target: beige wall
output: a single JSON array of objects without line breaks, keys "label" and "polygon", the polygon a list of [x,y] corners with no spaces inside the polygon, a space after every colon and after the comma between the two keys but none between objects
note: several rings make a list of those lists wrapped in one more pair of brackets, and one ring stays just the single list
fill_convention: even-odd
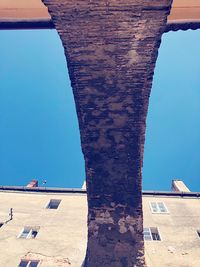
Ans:
[{"label": "beige wall", "polygon": [[[145,241],[145,250],[148,267],[200,267],[200,239],[197,234],[197,229],[200,229],[200,199],[196,199],[176,197],[143,197],[144,223],[144,227],[158,227],[161,237],[161,241]],[[164,202],[169,210],[169,214],[152,214],[150,209],[149,202],[156,201]]]},{"label": "beige wall", "polygon": [[[69,266],[80,267],[84,258],[86,243],[86,197],[78,195],[54,195],[36,194],[14,193],[0,193],[0,220],[4,221],[8,219],[9,210],[12,206],[14,216],[12,221],[9,222],[0,229],[0,267],[11,267],[18,266],[20,259],[30,252],[27,256],[27,258],[31,257],[34,259],[38,259],[43,260],[42,267],[49,266],[55,267],[58,266]],[[35,239],[22,239],[16,238],[19,234],[24,226],[41,226],[38,235]],[[59,208],[56,210],[44,209],[50,199],[62,199]],[[69,260],[71,265],[66,262]]]},{"label": "beige wall", "polygon": [[[87,231],[86,222],[87,213],[86,209],[86,195],[70,194],[15,193],[0,192],[0,222],[6,221],[9,217],[9,210],[13,207],[13,220],[4,225],[0,230],[0,266],[9,267],[19,266],[20,258],[41,259],[41,267],[51,266],[52,267],[63,266],[80,267],[84,259],[86,244]],[[200,267],[200,239],[195,231],[200,228],[200,199],[194,198],[168,197],[163,197],[143,196],[144,222],[144,227],[158,227],[161,237],[161,241],[145,241],[145,250],[148,267]],[[41,226],[38,235],[35,239],[21,239],[17,238],[24,226]],[[152,214],[149,205],[151,201],[164,202],[169,210],[169,214]],[[45,209],[50,199],[62,199],[60,206],[57,210],[53,210]]]}]

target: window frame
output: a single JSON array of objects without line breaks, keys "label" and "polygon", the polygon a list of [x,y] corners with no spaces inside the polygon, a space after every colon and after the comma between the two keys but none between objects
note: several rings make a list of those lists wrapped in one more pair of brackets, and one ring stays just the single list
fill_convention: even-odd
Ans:
[{"label": "window frame", "polygon": [[[37,236],[39,232],[40,227],[36,226],[38,227],[24,226],[22,230],[18,236],[17,237],[17,238],[22,239],[35,239]],[[25,229],[29,229],[29,231],[27,235],[25,236],[27,237],[23,237],[22,235],[25,230]],[[34,238],[32,235],[33,232],[37,232],[37,233]]]},{"label": "window frame", "polygon": [[20,259],[20,263],[19,263],[18,267],[20,267],[21,262],[26,261],[24,262],[28,262],[26,266],[26,267],[30,267],[30,264],[34,262],[37,262],[38,263],[37,267],[39,267],[41,262],[40,260],[32,259]]},{"label": "window frame", "polygon": [[[144,227],[143,230],[143,235],[144,241],[153,241],[157,242],[157,241],[161,242],[162,240],[162,238],[160,232],[159,227]],[[153,228],[156,229],[160,239],[161,240],[153,239],[152,230]],[[146,233],[147,232],[148,232],[150,236],[151,239],[149,240],[150,239],[145,239],[145,233],[144,235],[145,229],[147,229]]]},{"label": "window frame", "polygon": [[[45,209],[52,210],[58,210],[59,207],[61,203],[62,199],[50,199],[47,204]],[[52,201],[53,203],[54,201],[58,203],[58,204],[56,208],[51,208],[50,206]]]},{"label": "window frame", "polygon": [[[149,205],[150,207],[151,213],[156,214],[169,214],[170,213],[165,203],[161,201],[149,201]],[[162,212],[159,206],[159,203],[162,203],[166,211],[164,212]],[[152,205],[152,203],[155,203],[156,205],[157,211],[154,211]]]}]

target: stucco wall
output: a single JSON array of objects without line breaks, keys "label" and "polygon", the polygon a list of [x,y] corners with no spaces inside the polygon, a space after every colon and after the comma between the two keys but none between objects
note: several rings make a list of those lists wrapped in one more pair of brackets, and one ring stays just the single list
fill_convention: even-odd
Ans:
[{"label": "stucco wall", "polygon": [[[86,221],[87,211],[86,195],[70,194],[12,193],[0,192],[0,222],[7,221],[9,210],[12,206],[14,216],[12,221],[9,222],[0,229],[0,266],[13,267],[19,264],[20,258],[41,259],[41,267],[55,267],[62,266],[81,267],[85,255],[87,235],[87,225]],[[168,197],[143,196],[144,223],[144,227],[158,227],[161,237],[161,241],[145,241],[145,250],[147,265],[149,267],[200,267],[200,239],[197,234],[197,229],[200,229],[200,199],[194,198]],[[40,226],[39,233],[35,239],[18,239],[17,237],[24,226]],[[164,202],[170,212],[167,214],[152,214],[149,205],[150,201]],[[60,206],[57,210],[49,210],[45,208],[50,199],[62,199]]]},{"label": "stucco wall", "polygon": [[[149,267],[200,267],[200,239],[197,234],[197,230],[200,229],[200,199],[196,199],[176,197],[160,197],[162,198],[154,197],[143,197],[144,225],[144,227],[158,227],[161,237],[161,241],[145,241],[145,250],[147,265]],[[149,202],[151,201],[164,202],[169,210],[169,214],[152,214],[150,209]]]},{"label": "stucco wall", "polygon": [[[12,193],[0,193],[0,221],[3,222],[9,218],[8,214],[11,207],[13,208],[13,220],[4,225],[0,230],[0,266],[9,267],[19,266],[20,258],[29,258],[42,260],[42,267],[49,266],[53,267],[62,266],[69,266],[80,267],[85,256],[86,238],[87,231],[86,226],[87,211],[86,206],[86,196],[75,195],[56,195],[34,194]],[[40,226],[39,233],[35,239],[23,239],[17,238],[24,226]],[[45,209],[50,199],[62,199],[62,200],[58,209]]]}]

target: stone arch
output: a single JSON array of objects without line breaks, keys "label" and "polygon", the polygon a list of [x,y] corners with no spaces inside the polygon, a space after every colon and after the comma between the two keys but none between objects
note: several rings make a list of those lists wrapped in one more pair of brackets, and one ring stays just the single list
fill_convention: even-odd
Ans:
[{"label": "stone arch", "polygon": [[145,135],[146,117],[154,69],[162,34],[165,30],[167,18],[171,5],[172,0],[153,1],[149,2],[144,0],[132,1],[84,1],[78,0],[74,1],[42,0],[48,8],[50,15],[63,43],[78,114],[82,148],[85,160],[87,180],[88,208],[88,241],[85,266],[92,267],[145,266],[144,253],[142,208],[141,173]]}]

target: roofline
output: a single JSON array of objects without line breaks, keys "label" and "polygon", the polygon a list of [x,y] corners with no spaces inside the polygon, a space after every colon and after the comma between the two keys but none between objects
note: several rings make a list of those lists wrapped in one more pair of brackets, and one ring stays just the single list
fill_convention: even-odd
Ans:
[{"label": "roofline", "polygon": [[0,30],[26,30],[43,29],[53,29],[55,28],[53,23],[51,19],[44,19],[40,18],[42,19],[4,19],[0,19]]},{"label": "roofline", "polygon": [[6,191],[23,192],[28,192],[45,193],[77,193],[86,194],[86,190],[85,189],[77,188],[63,188],[45,187],[36,187],[18,186],[0,186],[0,191]]},{"label": "roofline", "polygon": [[[86,190],[85,189],[75,188],[65,188],[37,187],[32,187],[32,188],[24,186],[0,186],[0,192],[13,192],[40,193],[67,193],[65,194],[71,193],[86,194]],[[183,192],[163,191],[151,191],[147,190],[149,191],[142,191],[142,195],[145,196],[165,196],[184,197],[195,197],[200,198],[200,192]]]},{"label": "roofline", "polygon": [[165,32],[173,31],[184,30],[182,31],[191,30],[195,30],[200,29],[200,20],[192,20],[194,21],[188,20],[172,20],[168,22],[166,27]]},{"label": "roofline", "polygon": [[[41,18],[39,19],[0,19],[0,30],[23,30],[44,29],[55,29],[53,22],[51,19]],[[200,29],[200,19],[198,20],[169,20],[167,24],[165,32],[181,30],[189,30],[189,29],[193,30]]]},{"label": "roofline", "polygon": [[145,196],[151,195],[156,196],[164,196],[181,197],[195,197],[200,198],[200,192],[186,192],[170,191],[151,191],[147,190],[149,191],[142,191],[142,195]]}]

